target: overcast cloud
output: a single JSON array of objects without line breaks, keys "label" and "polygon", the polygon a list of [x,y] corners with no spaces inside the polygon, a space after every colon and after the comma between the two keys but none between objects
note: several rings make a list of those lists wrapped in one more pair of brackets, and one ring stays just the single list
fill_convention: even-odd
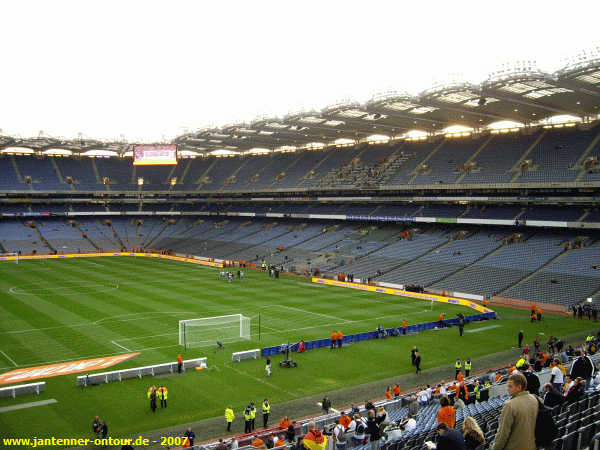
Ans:
[{"label": "overcast cloud", "polygon": [[0,3],[1,27],[0,124],[3,134],[36,136],[40,130],[51,136],[77,137],[78,131],[91,138],[116,139],[122,134],[131,141],[170,139],[186,130],[250,120],[260,116],[280,116],[300,110],[319,109],[343,99],[367,101],[374,93],[393,89],[416,94],[437,82],[458,76],[465,80],[478,83],[503,62],[535,59],[542,70],[559,70],[565,57],[600,45],[597,23],[600,12],[599,1],[564,2],[540,1],[407,2],[403,1],[204,1],[103,1],[9,1]]}]

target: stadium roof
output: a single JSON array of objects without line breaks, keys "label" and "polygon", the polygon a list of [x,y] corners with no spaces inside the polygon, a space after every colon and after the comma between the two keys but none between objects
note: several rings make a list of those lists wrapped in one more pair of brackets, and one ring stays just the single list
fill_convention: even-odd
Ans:
[{"label": "stadium roof", "polygon": [[[524,61],[503,67],[478,85],[458,81],[432,87],[416,96],[400,92],[387,92],[376,95],[365,103],[345,101],[314,111],[294,113],[281,118],[259,118],[250,123],[231,124],[218,128],[202,129],[179,136],[173,142],[178,144],[179,150],[206,153],[218,150],[227,150],[238,153],[258,148],[263,149],[300,148],[316,142],[329,144],[341,139],[356,141],[375,135],[398,137],[415,128],[433,134],[453,125],[462,125],[481,130],[496,122],[509,120],[527,125],[539,124],[553,116],[568,115],[590,120],[600,119],[600,50],[591,55],[583,54],[574,58],[562,69],[552,74],[539,71],[533,62]],[[93,150],[110,150],[122,154],[131,150],[133,143],[119,142],[105,142],[91,139],[65,140],[40,135],[37,139],[0,136],[0,149],[8,147],[25,147],[40,151],[56,148],[66,149],[78,154]]]}]

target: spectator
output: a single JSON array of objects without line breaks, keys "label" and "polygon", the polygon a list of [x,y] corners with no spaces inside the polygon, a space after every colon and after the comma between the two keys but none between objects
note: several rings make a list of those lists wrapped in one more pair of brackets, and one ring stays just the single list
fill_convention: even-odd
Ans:
[{"label": "spectator", "polygon": [[409,411],[413,416],[417,416],[419,412],[419,405],[417,401],[417,397],[414,395],[410,397],[409,398]]},{"label": "spectator", "polygon": [[555,389],[551,383],[546,383],[544,387],[545,392],[544,397],[544,405],[550,408],[553,408],[563,403],[565,399],[560,393],[560,392]]},{"label": "spectator", "polygon": [[367,422],[367,432],[371,445],[371,450],[377,450],[379,447],[379,441],[381,437],[381,431],[380,424],[385,420],[387,416],[385,412],[378,414],[376,414],[375,410],[369,410],[368,412],[369,416]]},{"label": "spectator", "polygon": [[[215,450],[228,450],[228,448],[226,444],[224,443],[222,438],[219,438],[218,444],[215,448]],[[193,447],[193,444],[189,445],[192,447]]]},{"label": "spectator", "polygon": [[184,441],[187,445],[189,447],[193,447],[194,445],[195,434],[189,426],[184,434]]},{"label": "spectator", "polygon": [[499,421],[499,426],[492,449],[494,450],[511,449],[520,449],[527,450],[536,448],[535,439],[535,428],[538,410],[538,404],[537,399],[526,391],[527,383],[525,376],[519,373],[511,375],[508,379],[507,389],[511,399],[504,404]]},{"label": "spectator", "polygon": [[450,404],[450,402],[447,396],[443,396],[440,400],[441,409],[438,411],[437,420],[438,424],[444,423],[450,428],[454,428],[455,422],[455,418],[456,414],[454,408]]},{"label": "spectator", "polygon": [[580,355],[576,358],[571,367],[570,375],[572,379],[573,378],[580,377],[585,380],[589,380],[594,374],[595,367],[591,359],[586,354],[583,350]]},{"label": "spectator", "polygon": [[92,424],[92,429],[97,438],[100,438],[101,430],[101,420],[100,422],[99,416],[95,416],[94,420]]},{"label": "spectator", "polygon": [[343,412],[342,413],[340,416],[340,424],[346,429],[347,429],[352,421],[352,419],[347,413]]},{"label": "spectator", "polygon": [[584,395],[585,388],[586,384],[586,381],[582,379],[578,378],[575,383],[566,394],[566,400],[568,404],[577,403]]},{"label": "spectator", "polygon": [[336,424],[333,430],[333,438],[335,445],[336,450],[341,450],[345,449],[346,445],[345,427],[341,424],[339,418],[335,422]]},{"label": "spectator", "polygon": [[429,441],[425,443],[429,449],[434,448],[438,450],[466,450],[465,442],[462,434],[455,430],[447,426],[447,424],[442,422],[438,424],[436,429],[438,434],[437,446]]},{"label": "spectator", "polygon": [[564,383],[561,387],[559,391],[560,394],[561,392],[561,395],[565,396],[574,383],[570,376],[571,375],[567,375],[566,374]]},{"label": "spectator", "polygon": [[551,371],[551,377],[550,381],[553,385],[554,387],[557,391],[561,388],[564,383],[564,375],[559,366],[560,361],[557,359],[555,359]]},{"label": "spectator", "polygon": [[[251,445],[254,448],[260,448],[265,447],[265,444],[263,440],[257,435],[255,435]],[[220,442],[222,442],[222,439],[220,439]]]},{"label": "spectator", "polygon": [[239,444],[236,438],[232,438],[230,445],[230,450],[237,450],[239,446]]},{"label": "spectator", "polygon": [[295,443],[295,427],[296,423],[297,422],[293,421],[292,422],[288,427],[287,431],[286,432],[286,440],[290,443]]},{"label": "spectator", "polygon": [[290,419],[286,416],[280,420],[279,427],[284,430],[288,430],[287,429],[291,423],[289,420]]},{"label": "spectator", "polygon": [[424,387],[419,390],[417,394],[418,402],[420,406],[426,406],[429,402],[429,395],[425,387]]},{"label": "spectator", "polygon": [[355,414],[354,419],[354,426],[350,425],[349,430],[352,428],[353,434],[352,438],[355,444],[360,445],[364,444],[366,442],[367,424],[366,420],[359,414]]},{"label": "spectator", "polygon": [[285,440],[283,435],[279,435],[274,437],[274,447],[284,447],[285,445]]},{"label": "spectator", "polygon": [[417,424],[416,421],[413,416],[409,413],[408,413],[405,419],[406,420],[401,421],[399,425],[405,433],[406,432],[416,429]]},{"label": "spectator", "polygon": [[465,405],[464,401],[460,398],[456,398],[456,399],[453,406],[455,407],[453,408],[457,411],[465,407]]},{"label": "spectator", "polygon": [[[530,368],[529,364],[525,363],[522,367],[523,373],[527,381],[527,391],[534,395],[539,395],[540,386],[540,382],[538,377]],[[561,374],[562,376],[562,371]]]},{"label": "spectator", "polygon": [[485,438],[483,432],[474,418],[468,415],[465,419],[463,423],[463,434],[465,445],[467,450],[474,450],[480,445],[485,443]]}]

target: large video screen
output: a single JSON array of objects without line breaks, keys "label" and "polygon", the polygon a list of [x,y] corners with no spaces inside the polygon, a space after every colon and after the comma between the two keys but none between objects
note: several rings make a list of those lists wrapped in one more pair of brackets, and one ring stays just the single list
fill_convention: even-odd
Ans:
[{"label": "large video screen", "polygon": [[134,158],[133,165],[177,165],[177,149],[176,145],[139,145],[134,147]]}]

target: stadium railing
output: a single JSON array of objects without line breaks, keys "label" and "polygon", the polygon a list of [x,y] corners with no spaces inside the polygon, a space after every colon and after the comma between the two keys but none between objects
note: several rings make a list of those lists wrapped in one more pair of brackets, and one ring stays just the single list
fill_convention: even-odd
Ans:
[{"label": "stadium railing", "polygon": [[25,384],[11,386],[0,388],[0,398],[6,397],[10,397],[14,398],[19,395],[33,394],[34,393],[39,395],[41,392],[45,391],[46,383],[44,382],[39,382],[35,383]]},{"label": "stadium railing", "polygon": [[[114,381],[121,381],[130,378],[141,378],[144,376],[152,376],[164,373],[174,373],[177,369],[177,362],[170,362],[156,365],[141,367],[120,370],[100,373],[88,374],[77,377],[76,385],[85,387],[91,385],[96,385],[102,383],[108,383]],[[183,370],[193,367],[206,366],[207,358],[200,358],[183,361]]]}]

